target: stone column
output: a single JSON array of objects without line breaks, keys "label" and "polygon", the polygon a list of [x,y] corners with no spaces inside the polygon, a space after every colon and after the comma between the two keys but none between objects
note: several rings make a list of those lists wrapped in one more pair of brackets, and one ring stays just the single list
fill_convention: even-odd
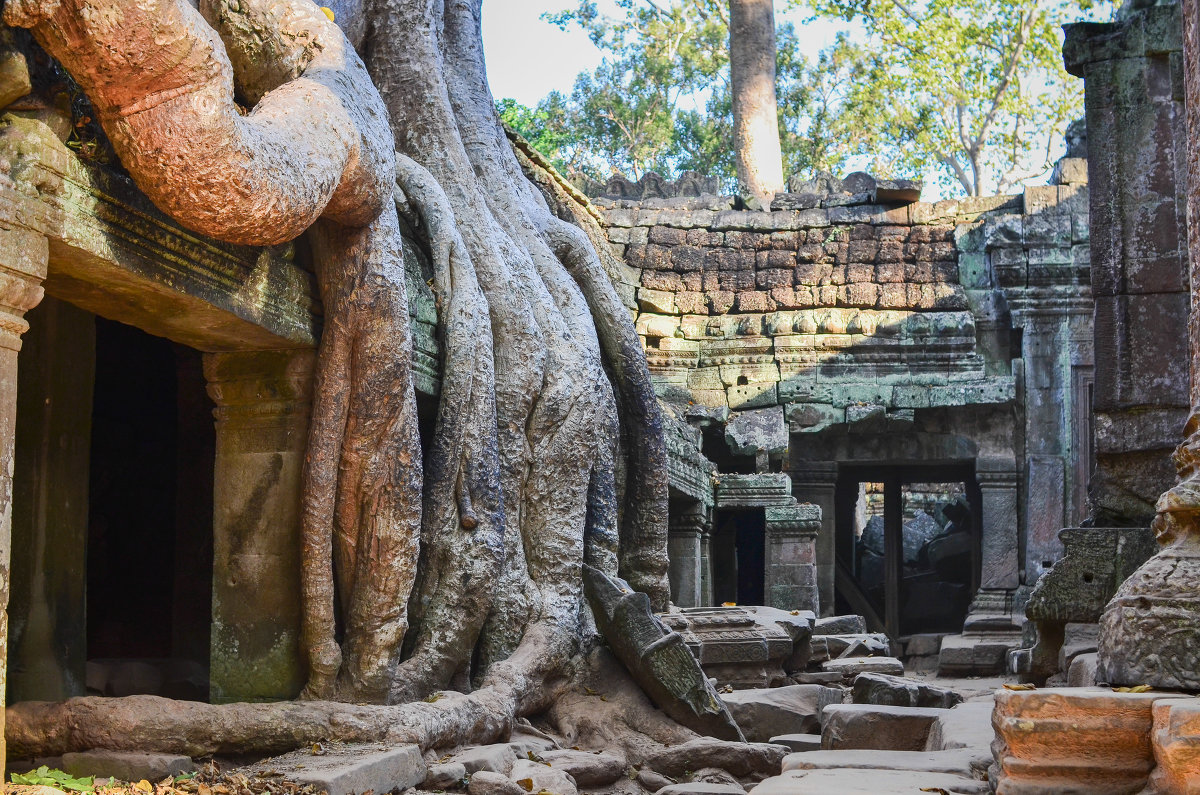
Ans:
[{"label": "stone column", "polygon": [[810,610],[819,615],[820,602],[816,574],[816,540],[821,528],[821,509],[811,503],[791,506],[769,507],[765,509],[766,582],[765,589],[768,606],[789,610]]},{"label": "stone column", "polygon": [[11,562],[9,692],[13,701],[60,701],[85,694],[87,552],[91,426],[95,372],[95,315],[61,301],[49,297],[26,315],[31,325],[23,340],[20,365],[12,523],[13,557]]},{"label": "stone column", "polygon": [[[1197,651],[1200,647],[1200,299],[1200,103],[1200,1],[1188,0],[1183,4],[1184,79],[1187,104],[1188,189],[1186,195],[1189,233],[1191,308],[1188,329],[1191,413],[1184,429],[1186,439],[1174,455],[1180,482],[1160,497],[1152,525],[1161,549],[1122,585],[1102,615],[1097,679],[1116,685],[1147,685],[1167,689],[1200,690],[1200,668],[1197,664]],[[1182,371],[1183,354],[1172,362]],[[1171,331],[1183,339],[1178,328],[1171,324]],[[1159,318],[1153,325],[1161,327],[1168,325]]]},{"label": "stone column", "polygon": [[6,748],[3,737],[3,703],[6,686],[7,656],[7,608],[10,587],[9,568],[11,555],[12,483],[16,413],[18,355],[21,345],[21,335],[29,328],[23,314],[38,304],[44,295],[41,284],[47,274],[48,242],[45,237],[28,231],[0,229],[0,781],[5,780],[4,761],[6,757]]},{"label": "stone column", "polygon": [[300,508],[301,474],[306,446],[315,352],[310,350],[207,354],[204,364],[209,393],[217,405],[214,487],[214,553],[211,652],[211,700],[215,703],[295,699],[304,682],[304,668],[299,649],[300,607]]},{"label": "stone column", "polygon": [[818,602],[832,610],[835,603],[836,536],[835,496],[838,470],[836,462],[813,462],[792,460],[790,474],[793,484],[793,494],[799,502],[814,504],[820,511],[821,525],[815,541],[815,567],[819,597]]},{"label": "stone column", "polygon": [[669,576],[673,603],[680,607],[696,607],[702,605],[702,564],[703,560],[702,539],[711,526],[711,522],[702,504],[697,502],[670,513],[668,532]]},{"label": "stone column", "polygon": [[979,459],[976,465],[976,478],[980,488],[982,525],[979,530],[981,558],[980,588],[973,601],[964,631],[997,630],[1016,629],[1012,617],[1012,596],[1019,584],[1018,539],[1018,475],[1014,461]]},{"label": "stone column", "polygon": [[700,606],[712,606],[714,603],[713,588],[712,551],[713,512],[711,508],[707,508],[707,523],[701,537],[701,566]]}]

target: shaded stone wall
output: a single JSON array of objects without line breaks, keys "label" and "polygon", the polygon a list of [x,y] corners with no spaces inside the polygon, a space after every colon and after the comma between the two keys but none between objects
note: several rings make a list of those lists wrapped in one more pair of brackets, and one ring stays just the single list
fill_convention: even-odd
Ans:
[{"label": "shaded stone wall", "polygon": [[1189,293],[1186,245],[1186,150],[1180,6],[1131,3],[1115,23],[1068,25],[1064,56],[1069,72],[1084,78],[1090,183],[1092,287],[1095,297],[1096,384],[1094,393],[1096,468],[1091,487],[1092,517],[1097,525],[1147,525],[1154,515],[1154,501],[1176,480],[1170,457],[1185,422],[1189,408],[1187,329]]}]

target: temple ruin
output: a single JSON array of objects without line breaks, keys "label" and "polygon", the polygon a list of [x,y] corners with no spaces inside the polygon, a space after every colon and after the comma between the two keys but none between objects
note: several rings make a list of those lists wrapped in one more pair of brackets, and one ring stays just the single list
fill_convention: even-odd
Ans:
[{"label": "temple ruin", "polygon": [[[621,419],[588,432],[614,438],[609,470],[580,456],[578,560],[569,561],[584,641],[545,683],[473,723],[484,670],[520,653],[479,629],[418,699],[301,698],[314,677],[304,565],[313,409],[339,379],[319,379],[322,336],[339,320],[326,305],[321,232],[264,247],[219,241],[155,205],[121,163],[79,84],[20,26],[0,26],[0,546],[8,623],[0,665],[8,714],[8,773],[48,766],[132,781],[185,774],[210,756],[257,781],[279,776],[339,795],[366,790],[589,793],[830,793],[834,792],[1189,793],[1200,787],[1200,641],[1197,461],[1197,201],[1188,181],[1200,182],[1200,5],[1127,2],[1112,23],[1068,25],[1063,59],[1085,86],[1086,107],[1049,182],[1003,196],[923,202],[920,183],[855,174],[795,175],[767,209],[752,209],[699,174],[572,186],[518,139],[519,194],[565,227],[506,232],[559,259],[571,279],[544,277],[553,298],[594,310],[598,354],[585,351]],[[444,281],[446,248],[420,179],[397,191],[397,256],[407,303],[414,420],[427,461],[442,429],[447,362],[458,350]],[[489,496],[427,464],[454,497],[455,528],[488,524]],[[661,415],[636,413],[637,377],[620,372],[635,334]],[[356,778],[305,778],[324,745],[349,755]],[[635,511],[658,444],[665,517]],[[598,290],[574,258],[589,238],[607,278]],[[421,584],[395,597],[418,616],[432,598]],[[143,715],[184,703],[175,723],[138,722]],[[657,564],[666,565],[670,605],[652,593]],[[582,334],[564,309],[563,339]],[[360,41],[336,3],[328,13]],[[665,534],[665,562],[648,540]]]}]

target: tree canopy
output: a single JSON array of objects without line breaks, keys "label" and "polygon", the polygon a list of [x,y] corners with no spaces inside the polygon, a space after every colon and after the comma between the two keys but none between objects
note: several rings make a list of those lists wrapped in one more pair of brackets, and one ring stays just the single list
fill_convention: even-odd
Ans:
[{"label": "tree canopy", "polygon": [[[1082,83],[1067,75],[1061,63],[1061,24],[1109,10],[1111,5],[1086,0],[788,0],[791,8],[846,25],[833,42],[810,58],[800,45],[806,28],[783,23],[777,29],[777,85],[785,173],[865,168],[882,177],[934,177],[948,193],[982,194],[1004,192],[1046,170],[1067,124],[1082,114]],[[617,0],[619,15],[600,14],[595,0],[579,0],[569,9],[543,16],[557,26],[582,28],[605,56],[596,70],[579,74],[570,96],[552,92],[533,109],[502,99],[500,115],[566,172],[602,181],[616,171],[635,178],[652,169],[669,177],[690,169],[721,178],[734,187],[733,131],[728,58],[728,12],[724,0]]]}]

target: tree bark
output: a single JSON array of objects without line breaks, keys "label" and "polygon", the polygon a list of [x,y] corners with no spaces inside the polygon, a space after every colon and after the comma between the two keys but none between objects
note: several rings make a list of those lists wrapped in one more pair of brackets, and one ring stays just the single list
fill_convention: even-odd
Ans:
[{"label": "tree bark", "polygon": [[783,165],[778,130],[776,86],[776,51],[773,0],[730,0],[730,40],[729,44],[737,176],[742,190],[756,197],[765,209],[769,209],[774,194],[784,189]]}]

